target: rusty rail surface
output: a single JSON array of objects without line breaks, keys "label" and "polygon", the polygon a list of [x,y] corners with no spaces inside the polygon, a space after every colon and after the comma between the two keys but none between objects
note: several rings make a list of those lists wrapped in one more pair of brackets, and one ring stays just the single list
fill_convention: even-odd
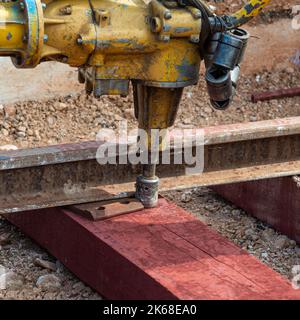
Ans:
[{"label": "rusty rail surface", "polygon": [[[10,213],[48,207],[52,207],[96,201],[130,195],[134,190],[134,181],[140,169],[139,165],[135,166],[130,164],[113,164],[99,165],[96,159],[96,152],[101,143],[93,141],[80,143],[60,145],[29,149],[0,152],[0,213]],[[190,176],[185,175],[186,166],[174,164],[166,165],[158,164],[158,174],[161,179],[161,190],[167,190],[198,186],[208,186],[300,174],[300,117],[296,117],[249,123],[245,123],[204,128],[205,145],[204,150],[204,173]],[[173,148],[172,153],[180,152]]]},{"label": "rusty rail surface", "polygon": [[257,103],[259,101],[266,101],[276,99],[288,98],[291,97],[300,96],[300,87],[294,87],[296,88],[281,89],[273,91],[270,91],[255,93],[252,94],[251,99],[253,103]]}]

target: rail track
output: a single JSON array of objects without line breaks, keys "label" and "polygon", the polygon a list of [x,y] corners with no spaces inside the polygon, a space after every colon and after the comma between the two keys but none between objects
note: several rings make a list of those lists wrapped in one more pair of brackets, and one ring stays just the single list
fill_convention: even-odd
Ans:
[{"label": "rail track", "polygon": [[[113,199],[131,195],[134,190],[134,182],[139,166],[129,164],[112,164],[100,165],[95,158],[98,147],[104,142],[89,141],[85,142],[11,151],[1,152],[0,159],[0,213],[10,213],[42,208],[53,207]],[[199,186],[208,186],[263,179],[296,175],[300,174],[300,117],[289,118],[211,127],[204,128],[204,170],[202,174],[189,175],[185,174],[186,165],[182,164],[158,165],[158,173],[161,178],[161,190],[168,190]],[[183,152],[171,146],[171,153]]]},{"label": "rail track", "polygon": [[[157,208],[150,209],[128,210],[137,206],[129,202],[130,206],[120,215],[120,201],[109,201],[133,195],[135,177],[140,168],[129,164],[98,164],[95,153],[102,142],[91,141],[79,143],[3,152],[0,156],[0,213],[53,255],[84,282],[108,299],[294,299],[300,299],[300,292],[293,289],[291,283],[220,235],[213,231],[191,214],[164,199],[160,199]],[[300,174],[300,117],[296,117],[251,123],[238,124],[204,128],[204,170],[202,174],[186,175],[186,164],[157,165],[161,180],[161,191],[196,186],[218,186],[220,194],[228,195],[227,184],[256,180],[274,180],[275,192],[264,202],[257,202],[258,207],[269,199],[279,206],[277,216],[280,225],[275,225],[279,230],[288,228],[291,221],[297,221],[294,207],[290,206],[289,221],[286,220],[281,209],[281,187],[275,187],[280,179],[268,178],[287,177]],[[246,207],[257,200],[266,190],[263,186],[258,189],[255,196],[244,203]],[[104,212],[104,220],[96,221],[93,208]],[[183,151],[171,145],[171,155]],[[235,190],[235,198],[240,196],[239,192],[232,184],[229,190]],[[293,195],[298,196],[298,189],[294,189]],[[268,218],[273,219],[274,215],[268,212]],[[295,230],[288,229],[293,237]],[[192,144],[191,149],[197,148],[197,144]],[[108,201],[109,209],[102,200]],[[246,185],[252,195],[251,186]]]}]

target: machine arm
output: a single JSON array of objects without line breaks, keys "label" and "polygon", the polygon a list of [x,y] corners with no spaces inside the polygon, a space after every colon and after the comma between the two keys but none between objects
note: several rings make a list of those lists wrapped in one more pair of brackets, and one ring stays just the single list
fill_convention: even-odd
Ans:
[{"label": "machine arm", "polygon": [[[184,87],[196,84],[199,76],[200,61],[204,59],[207,68],[206,79],[211,102],[214,107],[222,110],[227,108],[234,94],[241,63],[249,35],[246,31],[238,28],[258,13],[269,1],[252,0],[241,10],[231,16],[217,16],[210,11],[204,0],[153,0],[146,4],[143,0],[43,0],[1,0],[0,5],[0,56],[10,56],[16,68],[32,68],[41,62],[54,60],[68,64],[79,69],[79,81],[85,83],[86,93],[93,93],[95,97],[111,94],[125,96],[129,93],[129,81],[133,87],[135,115],[141,128],[148,132],[147,144],[151,147],[152,140],[150,135],[151,129],[166,129],[173,125]],[[158,179],[155,175],[155,163],[145,165],[142,174],[137,180],[137,197],[148,207],[156,206],[157,201]]]},{"label": "machine arm", "polygon": [[248,22],[254,17],[258,15],[266,5],[268,5],[271,0],[251,0],[241,9],[230,16],[229,16],[227,20],[230,21],[230,29],[237,28]]}]

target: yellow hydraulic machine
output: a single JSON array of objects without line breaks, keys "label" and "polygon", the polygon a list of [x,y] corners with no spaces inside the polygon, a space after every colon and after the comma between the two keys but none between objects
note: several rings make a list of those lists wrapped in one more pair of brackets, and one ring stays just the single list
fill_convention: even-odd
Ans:
[{"label": "yellow hydraulic machine", "polygon": [[[10,56],[14,65],[18,68],[32,68],[42,62],[55,60],[78,68],[79,81],[85,84],[86,92],[97,97],[104,95],[116,95],[127,96],[130,81],[133,87],[135,113],[140,129],[146,130],[150,136],[151,129],[165,129],[173,125],[184,87],[196,84],[198,80],[200,63],[204,59],[206,67],[206,79],[209,96],[213,107],[223,110],[227,108],[234,94],[243,55],[249,35],[239,27],[258,14],[270,0],[252,0],[239,11],[232,15],[218,16],[213,13],[205,1],[199,0],[113,0],[37,0],[1,0],[0,5],[0,56]],[[158,179],[155,174],[155,162],[144,165],[142,174],[136,180],[136,195],[146,207],[156,206],[158,193]]]}]

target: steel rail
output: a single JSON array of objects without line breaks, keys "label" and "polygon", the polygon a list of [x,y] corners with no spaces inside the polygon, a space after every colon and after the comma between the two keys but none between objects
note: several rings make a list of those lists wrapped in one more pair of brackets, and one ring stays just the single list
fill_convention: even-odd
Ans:
[{"label": "steel rail", "polygon": [[[0,152],[0,213],[10,213],[35,209],[68,205],[116,198],[130,195],[134,190],[134,181],[140,169],[140,165],[124,164],[110,164],[100,165],[96,160],[96,152],[101,143],[94,141],[27,149]],[[204,170],[202,174],[186,175],[186,166],[172,163],[168,165],[158,164],[158,174],[161,179],[161,190],[178,189],[197,186],[206,186],[295,175],[300,174],[300,117],[296,117],[248,123],[243,123],[204,128]],[[172,154],[183,152],[171,146]]]},{"label": "steel rail", "polygon": [[276,99],[288,98],[291,97],[300,96],[300,87],[294,87],[296,88],[280,89],[273,91],[260,92],[254,93],[252,94],[251,99],[253,103],[257,103],[259,101],[266,101]]}]

